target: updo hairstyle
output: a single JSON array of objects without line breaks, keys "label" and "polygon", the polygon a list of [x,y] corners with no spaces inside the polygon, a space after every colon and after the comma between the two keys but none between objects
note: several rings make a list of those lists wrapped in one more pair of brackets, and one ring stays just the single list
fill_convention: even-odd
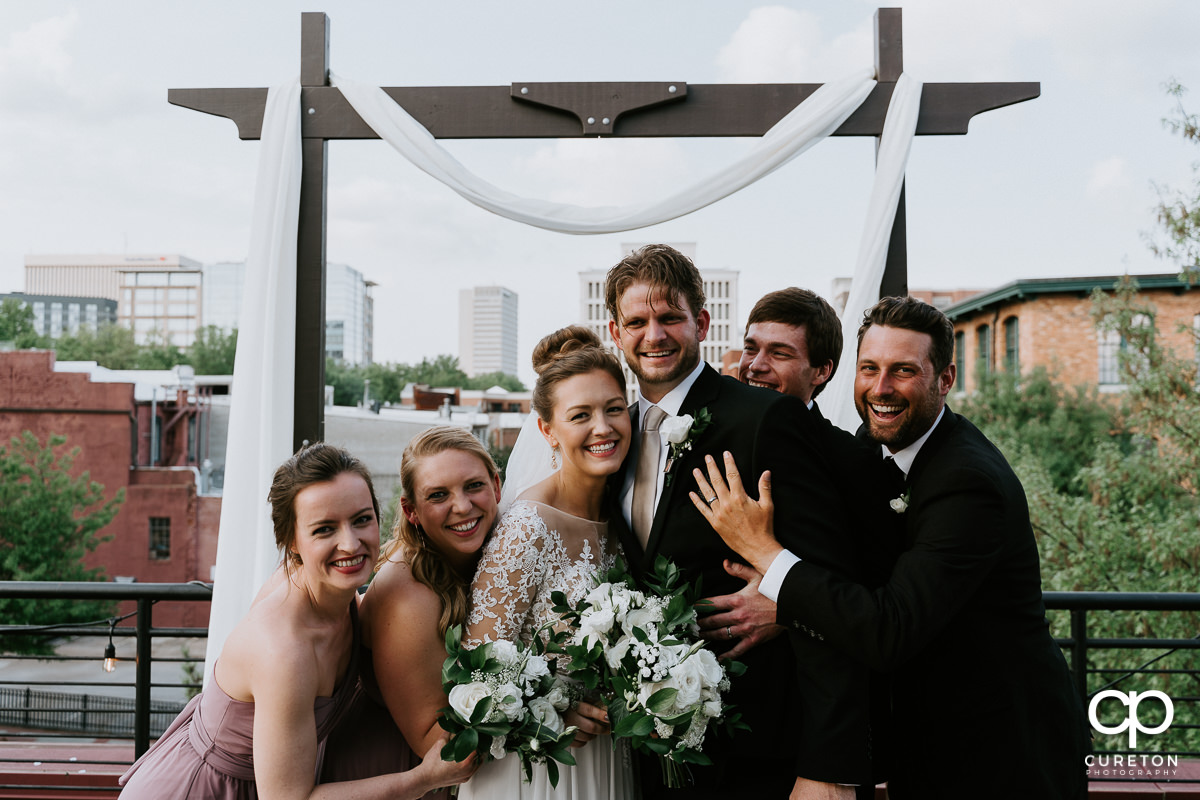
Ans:
[{"label": "updo hairstyle", "polygon": [[[295,499],[302,490],[315,484],[333,481],[341,473],[352,473],[362,478],[366,484],[370,494],[376,518],[380,520],[380,509],[369,471],[361,461],[342,448],[321,442],[305,446],[277,468],[268,494],[276,546],[287,557],[295,542],[297,525],[295,509]],[[285,563],[290,564],[290,559],[285,557]]]},{"label": "updo hairstyle", "polygon": [[623,397],[626,390],[626,380],[617,357],[603,346],[596,334],[584,326],[573,325],[558,330],[544,337],[535,347],[532,358],[533,367],[538,376],[532,395],[532,407],[544,422],[551,422],[555,396],[555,387],[563,381],[574,376],[598,370],[606,372],[614,378]]}]

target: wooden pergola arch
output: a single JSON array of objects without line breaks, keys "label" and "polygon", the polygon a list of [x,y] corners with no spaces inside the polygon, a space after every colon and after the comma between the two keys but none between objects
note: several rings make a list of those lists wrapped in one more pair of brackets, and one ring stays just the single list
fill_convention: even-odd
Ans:
[{"label": "wooden pergola arch", "polygon": [[[698,84],[659,81],[615,83],[514,83],[509,86],[396,87],[383,89],[436,138],[716,137],[760,136],[814,92],[821,84]],[[329,18],[322,12],[301,14],[301,57],[303,168],[298,235],[294,447],[324,439],[324,383],[327,147],[330,140],[379,138],[329,80]],[[924,83],[916,135],[963,135],[975,114],[1039,97],[1038,82],[1002,83]],[[832,135],[880,137],[894,85],[903,70],[902,14],[899,8],[880,8],[875,15],[875,62],[878,84],[865,101]],[[231,119],[243,140],[259,139],[268,90],[264,88],[169,89],[169,103]],[[905,198],[902,191],[891,235],[881,295],[907,294]]]}]

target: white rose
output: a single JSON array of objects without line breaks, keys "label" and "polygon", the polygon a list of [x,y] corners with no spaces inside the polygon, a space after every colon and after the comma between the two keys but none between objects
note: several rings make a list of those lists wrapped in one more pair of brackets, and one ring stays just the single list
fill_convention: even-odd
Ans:
[{"label": "white rose", "polygon": [[489,751],[491,757],[495,760],[502,760],[507,754],[507,750],[505,749],[506,739],[505,735],[500,735],[493,738]]},{"label": "white rose", "polygon": [[703,708],[703,713],[710,718],[717,718],[722,715],[723,707],[721,701],[718,699],[713,699],[705,702]]},{"label": "white rose", "polygon": [[546,693],[546,698],[554,707],[558,711],[564,711],[569,707],[570,701],[570,697],[569,693],[561,683],[557,683]]},{"label": "white rose", "polygon": [[677,664],[686,657],[690,649],[689,645],[683,644],[677,645],[659,645],[659,662],[667,667],[671,667]]},{"label": "white rose", "polygon": [[581,637],[592,636],[594,641],[604,641],[606,633],[610,631],[615,620],[613,613],[609,608],[590,612],[581,617],[579,630],[576,636]]},{"label": "white rose", "polygon": [[691,415],[673,416],[668,415],[661,421],[659,429],[661,437],[671,444],[681,444],[687,439],[694,419]]},{"label": "white rose", "polygon": [[528,657],[522,669],[521,678],[524,681],[536,682],[542,677],[549,674],[549,668],[546,660],[544,656],[534,654]]},{"label": "white rose", "polygon": [[517,721],[522,715],[523,711],[522,692],[517,686],[511,683],[505,683],[498,688],[493,695],[496,699],[495,705],[505,716],[510,721]]},{"label": "white rose", "polygon": [[609,583],[603,583],[591,590],[591,592],[584,598],[587,603],[593,607],[601,607],[606,605],[610,602],[609,597],[610,593],[613,589],[613,585]]},{"label": "white rose", "polygon": [[693,654],[692,660],[697,660],[703,683],[705,687],[717,687],[724,676],[724,671],[714,654],[710,650],[702,649]]},{"label": "white rose", "polygon": [[519,652],[516,646],[513,642],[506,640],[500,640],[492,643],[491,656],[497,659],[504,665],[510,665],[516,663],[519,658]]},{"label": "white rose", "polygon": [[565,725],[557,710],[547,697],[533,698],[528,707],[533,718],[557,735],[563,732]]},{"label": "white rose", "polygon": [[890,508],[896,513],[904,513],[908,506],[908,501],[906,496],[900,496],[889,501]]},{"label": "white rose", "polygon": [[649,633],[649,624],[654,623],[661,622],[662,616],[658,609],[654,608],[639,608],[629,611],[626,616],[625,623],[626,629],[640,628],[645,632]]},{"label": "white rose", "polygon": [[670,668],[669,673],[678,692],[675,701],[675,708],[681,712],[700,702],[702,684],[702,675],[697,661],[692,657]]},{"label": "white rose", "polygon": [[466,684],[461,684],[452,688],[449,693],[449,702],[452,708],[465,720],[469,720],[475,708],[480,701],[489,696],[490,692],[488,686],[480,681]]}]

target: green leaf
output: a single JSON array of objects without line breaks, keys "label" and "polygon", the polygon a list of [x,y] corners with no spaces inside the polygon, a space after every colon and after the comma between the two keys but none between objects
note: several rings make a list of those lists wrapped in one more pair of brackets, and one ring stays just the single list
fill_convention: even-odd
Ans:
[{"label": "green leaf", "polygon": [[455,737],[454,742],[454,761],[459,762],[464,760],[478,749],[479,741],[478,733],[472,728],[466,728]]},{"label": "green leaf", "polygon": [[556,788],[559,778],[559,770],[557,765],[554,760],[550,759],[545,762],[548,777],[552,787]]},{"label": "green leaf", "polygon": [[489,696],[482,699],[478,702],[473,710],[469,721],[471,725],[475,726],[482,722],[490,712],[494,702],[492,697]]},{"label": "green leaf", "polygon": [[633,712],[614,727],[612,735],[617,738],[623,738],[649,736],[654,730],[654,722],[651,716],[643,712]]},{"label": "green leaf", "polygon": [[462,625],[455,625],[448,628],[445,635],[445,647],[448,654],[457,654],[460,648],[463,630]]},{"label": "green leaf", "polygon": [[655,714],[663,714],[671,709],[678,694],[678,689],[672,688],[664,688],[654,693],[647,699],[646,704],[648,709]]}]

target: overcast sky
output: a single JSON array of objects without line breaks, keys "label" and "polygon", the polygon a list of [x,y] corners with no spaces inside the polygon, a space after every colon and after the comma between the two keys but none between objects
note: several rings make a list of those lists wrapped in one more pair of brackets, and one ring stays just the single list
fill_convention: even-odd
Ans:
[{"label": "overcast sky", "polygon": [[[271,86],[298,74],[300,11],[325,10],[331,18],[331,66],[344,76],[379,85],[506,85],[515,81],[816,82],[835,79],[872,64],[872,4],[851,0],[758,4],[728,0],[612,0],[602,3],[522,2],[389,3],[216,0],[192,3],[41,1],[5,4],[0,39],[0,292],[23,290],[23,256],[56,253],[177,253],[204,262],[245,259],[258,143],[239,141],[232,122],[168,105],[167,88]],[[907,184],[910,285],[914,288],[988,288],[1021,278],[1175,271],[1150,255],[1143,237],[1153,229],[1154,185],[1185,186],[1199,152],[1162,128],[1173,102],[1161,88],[1170,77],[1200,89],[1200,4],[1190,0],[992,0],[917,0],[904,4],[905,69],[921,81],[1041,81],[1041,98],[976,117],[966,137],[918,137],[910,158]],[[741,323],[755,298],[772,289],[798,284],[828,295],[833,278],[852,274],[874,164],[871,140],[842,138],[821,143],[781,170],[737,195],[682,219],[625,234],[575,237],[525,227],[481,211],[407,164],[381,141],[330,144],[328,258],[353,265],[376,283],[376,360],[409,361],[457,350],[457,290],[497,282],[519,293],[522,365],[538,337],[577,318],[578,270],[609,267],[620,257],[620,242],[696,242],[698,266],[741,271]],[[529,197],[587,205],[623,205],[662,197],[728,163],[751,146],[750,140],[454,141],[444,145],[469,168],[501,187]]]}]

